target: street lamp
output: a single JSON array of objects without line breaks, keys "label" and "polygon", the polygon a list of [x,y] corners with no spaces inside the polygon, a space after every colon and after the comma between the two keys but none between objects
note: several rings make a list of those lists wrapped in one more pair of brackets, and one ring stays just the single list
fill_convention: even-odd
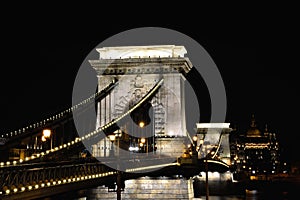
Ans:
[{"label": "street lamp", "polygon": [[197,147],[196,149],[197,145],[197,141],[198,139],[197,135],[194,135],[192,139],[193,141],[193,151],[196,152],[197,151]]},{"label": "street lamp", "polygon": [[43,135],[45,138],[49,138],[51,135],[51,130],[49,129],[44,129],[43,131]]},{"label": "street lamp", "polygon": [[115,134],[111,135],[108,136],[111,142],[112,142],[110,152],[111,152],[110,156],[114,156],[114,147],[113,142],[114,142],[116,138]]},{"label": "street lamp", "polygon": [[52,149],[52,138],[51,136],[52,132],[51,129],[44,129],[42,132],[43,136],[42,134],[42,141],[46,141],[47,138],[50,138],[51,139],[50,142],[50,149]]},{"label": "street lamp", "polygon": [[114,142],[116,137],[115,135],[109,135],[109,138],[111,142]]},{"label": "street lamp", "polygon": [[139,121],[139,125],[142,129],[145,125],[145,124],[142,120],[140,123]]},{"label": "street lamp", "polygon": [[46,141],[46,140],[45,136],[43,135],[41,139],[43,143],[44,142]]},{"label": "street lamp", "polygon": [[142,151],[144,152],[145,151],[145,147],[144,149],[146,140],[145,138],[141,138],[140,141],[139,147],[140,146]]},{"label": "street lamp", "polygon": [[114,144],[113,146],[114,141],[118,142],[116,143],[117,147],[117,151],[116,152],[119,157],[119,149],[120,143],[120,139],[122,136],[122,131],[119,129],[115,131],[111,134],[107,136],[109,137],[109,138],[112,143],[111,145],[111,149],[113,153],[115,153],[114,150]]},{"label": "street lamp", "polygon": [[193,137],[193,141],[196,142],[198,138],[195,134]]},{"label": "street lamp", "polygon": [[111,147],[111,152],[110,156],[115,156],[114,147],[113,143],[117,138],[117,160],[117,192],[117,200],[121,200],[121,172],[119,170],[119,161],[120,163],[119,156],[120,138],[122,135],[122,131],[119,129],[115,131],[112,134],[108,135],[110,141],[112,142]]}]

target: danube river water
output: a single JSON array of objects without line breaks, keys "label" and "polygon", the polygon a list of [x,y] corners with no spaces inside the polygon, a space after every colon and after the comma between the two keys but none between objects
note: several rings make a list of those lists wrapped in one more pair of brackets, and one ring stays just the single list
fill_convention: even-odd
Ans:
[{"label": "danube river water", "polygon": [[[300,181],[288,181],[266,182],[261,182],[252,184],[251,186],[239,183],[225,182],[215,182],[213,181],[209,183],[209,200],[270,200],[292,200],[299,199]],[[110,199],[117,199],[115,198],[107,198],[115,194],[111,194],[104,198],[103,194],[103,190],[108,190],[102,186],[81,190],[68,192],[60,195],[52,196],[38,200],[87,200]],[[193,185],[194,193],[194,200],[203,199],[201,200],[206,200],[206,190],[205,183],[200,181],[194,181]],[[170,200],[173,198],[163,198]],[[154,200],[158,200],[157,198]]]}]

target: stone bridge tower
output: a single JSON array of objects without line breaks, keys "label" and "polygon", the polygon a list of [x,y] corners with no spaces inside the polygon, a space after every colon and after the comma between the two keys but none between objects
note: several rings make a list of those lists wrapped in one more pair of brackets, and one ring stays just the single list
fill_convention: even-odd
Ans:
[{"label": "stone bridge tower", "polygon": [[[135,46],[105,47],[96,49],[99,53],[99,59],[89,61],[91,65],[96,71],[98,79],[98,88],[100,90],[110,83],[114,78],[118,78],[118,86],[104,99],[98,103],[97,110],[97,121],[96,128],[100,127],[112,120],[117,118],[129,109],[135,103],[151,90],[151,88],[163,78],[163,85],[154,96],[149,103],[150,109],[149,114],[151,121],[145,121],[141,120],[126,126],[126,131],[131,135],[138,137],[137,132],[140,132],[139,126],[143,127],[144,134],[149,137],[154,135],[158,138],[186,138],[187,134],[186,127],[185,98],[184,88],[185,80],[184,75],[188,73],[192,67],[192,63],[185,55],[187,52],[183,46],[165,45],[157,46]],[[166,142],[160,142],[160,148],[168,149]],[[99,148],[102,149],[104,144]]]}]

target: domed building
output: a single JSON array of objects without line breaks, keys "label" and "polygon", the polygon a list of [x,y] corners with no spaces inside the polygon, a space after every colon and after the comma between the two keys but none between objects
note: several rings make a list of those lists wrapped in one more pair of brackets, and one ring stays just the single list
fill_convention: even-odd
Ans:
[{"label": "domed building", "polygon": [[255,120],[253,115],[252,117],[251,124],[249,129],[248,130],[246,134],[247,137],[261,137],[261,132],[256,126]]},{"label": "domed building", "polygon": [[235,136],[231,137],[231,152],[232,164],[235,166],[237,171],[246,171],[249,175],[266,174],[274,174],[278,172],[279,160],[279,146],[276,137],[276,133],[270,133],[266,126],[264,131],[259,130],[256,124],[255,118],[253,114],[252,116],[251,123],[249,129],[244,134],[236,133],[235,132]]}]

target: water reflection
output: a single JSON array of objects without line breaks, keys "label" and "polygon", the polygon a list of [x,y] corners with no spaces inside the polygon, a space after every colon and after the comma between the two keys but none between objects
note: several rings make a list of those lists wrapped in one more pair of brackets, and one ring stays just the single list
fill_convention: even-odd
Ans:
[{"label": "water reflection", "polygon": [[[209,189],[210,193],[209,200],[270,200],[294,200],[299,194],[300,182],[284,182],[268,184],[265,184],[258,189],[246,189],[237,184],[227,183],[222,182],[222,188],[218,183],[210,182]],[[54,200],[58,199],[71,200],[88,200],[111,199],[116,199],[116,192],[108,192],[107,188],[103,186],[99,186],[97,187],[91,188],[83,190],[74,191],[46,198],[42,200]],[[205,191],[205,186],[202,182],[194,184],[194,192],[195,196],[194,200],[206,200]],[[158,199],[149,197],[143,199],[153,199],[157,200]],[[130,187],[127,183],[127,191]],[[122,196],[122,200],[125,200],[124,196]],[[137,185],[142,186],[141,183]],[[142,199],[140,198],[134,198],[137,199]],[[151,185],[148,186],[151,187]]]},{"label": "water reflection", "polygon": [[[284,192],[273,191],[273,193],[263,193],[256,190],[252,190],[254,191],[245,191],[245,195],[236,194],[238,195],[211,195],[209,196],[209,200],[270,200],[268,199],[277,200],[294,200],[295,198],[294,196],[290,196],[288,193]],[[66,193],[62,195],[52,196],[54,197],[45,198],[42,200],[62,200],[60,199],[69,200],[89,200],[110,199],[115,199],[113,193],[109,194],[110,198],[109,199],[106,195],[104,198],[103,194],[104,188],[101,186],[98,187],[74,192]],[[206,196],[204,195],[205,196],[201,196],[193,198],[193,200],[206,200]]]}]

